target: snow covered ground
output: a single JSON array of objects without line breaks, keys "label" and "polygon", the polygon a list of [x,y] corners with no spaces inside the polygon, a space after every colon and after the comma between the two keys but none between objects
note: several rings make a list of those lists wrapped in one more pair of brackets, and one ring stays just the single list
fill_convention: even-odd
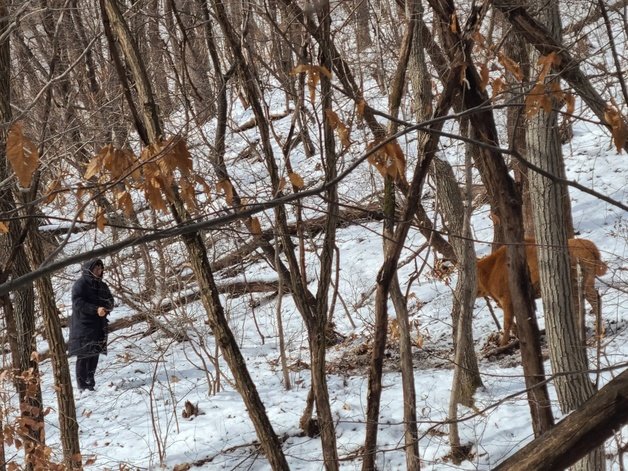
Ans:
[{"label": "snow covered ground", "polygon": [[[256,435],[240,397],[229,382],[230,374],[223,362],[220,392],[211,391],[217,376],[209,358],[216,353],[214,340],[205,323],[200,303],[192,303],[167,315],[167,324],[186,331],[191,340],[179,342],[158,333],[143,338],[144,322],[110,334],[108,357],[101,356],[96,391],[75,395],[82,451],[90,469],[155,469],[190,463],[193,469],[269,470],[268,463],[255,447]],[[446,418],[452,377],[450,313],[455,274],[450,285],[428,276],[428,269],[411,285],[410,312],[423,340],[422,348],[415,348],[415,377],[423,470],[488,470],[533,438],[518,352],[493,359],[481,358],[480,367],[485,388],[475,395],[480,415],[464,409],[462,415],[473,416],[459,424],[463,441],[473,444],[473,458],[456,467],[445,458],[449,451],[446,427],[440,423]],[[322,470],[320,439],[302,436],[298,425],[310,384],[306,331],[290,295],[282,300],[282,314],[289,358],[292,389],[285,390],[280,370],[275,301],[256,294],[237,297],[221,297],[232,327],[276,433],[284,439],[283,448],[292,470]],[[338,230],[338,239],[341,261],[339,292],[342,302],[336,302],[335,318],[337,330],[348,338],[328,351],[330,371],[328,378],[331,406],[336,419],[339,456],[352,457],[364,443],[367,378],[357,366],[360,346],[366,342],[373,319],[373,293],[358,309],[354,308],[371,289],[382,259],[380,222],[367,221]],[[624,365],[600,375],[600,385],[624,369],[628,358],[628,272],[628,215],[620,209],[571,188],[574,222],[580,236],[595,241],[610,269],[598,283],[602,296],[606,334],[599,366]],[[569,178],[628,204],[628,158],[617,154],[607,135],[593,125],[577,124],[573,141],[565,147]],[[378,438],[378,468],[384,470],[404,469],[402,426],[402,397],[400,373],[392,366],[395,354],[393,350],[385,375]],[[42,362],[44,402],[53,409],[46,419],[47,442],[60,459],[56,405],[50,361]],[[474,336],[478,353],[496,328],[483,299],[476,302]],[[71,281],[78,275],[78,267],[70,267],[54,279],[63,314],[69,315]],[[476,239],[490,241],[491,232],[485,208],[479,208],[473,220]],[[606,445],[610,454],[608,469],[621,470],[616,454],[617,446],[628,443],[627,427]],[[269,268],[259,261],[247,268],[246,280],[272,279]],[[88,250],[94,239],[84,234],[75,236],[72,251]],[[198,405],[201,415],[186,419],[181,415],[186,400]],[[129,307],[121,303],[112,314],[112,321],[135,314]],[[403,290],[416,265],[411,261],[399,271]],[[407,247],[416,248],[424,242],[421,235],[411,232]],[[359,459],[342,460],[342,470],[360,469]],[[137,279],[130,275],[122,281],[132,290],[142,290]],[[550,384],[556,419],[561,417],[553,388]],[[592,368],[598,367],[594,348],[589,349]],[[476,244],[479,256],[488,252],[488,245]],[[538,302],[539,325],[543,327],[542,304]],[[312,252],[307,252],[314,267],[318,265]],[[109,269],[104,278],[115,285]],[[365,162],[357,173],[370,171]],[[357,327],[350,326],[347,311]],[[550,363],[546,362],[546,373],[551,373]]]}]

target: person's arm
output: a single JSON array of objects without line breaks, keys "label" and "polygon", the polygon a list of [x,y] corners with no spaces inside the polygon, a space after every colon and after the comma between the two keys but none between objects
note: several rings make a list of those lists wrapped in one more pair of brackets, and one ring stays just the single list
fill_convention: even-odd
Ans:
[{"label": "person's arm", "polygon": [[112,294],[107,284],[103,282],[104,285],[106,290],[107,296],[105,308],[108,312],[112,311],[114,307],[114,299]]}]

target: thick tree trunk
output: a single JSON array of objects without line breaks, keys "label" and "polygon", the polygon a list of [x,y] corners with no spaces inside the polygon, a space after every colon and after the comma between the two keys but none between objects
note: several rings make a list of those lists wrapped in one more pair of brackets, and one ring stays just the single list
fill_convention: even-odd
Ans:
[{"label": "thick tree trunk", "polygon": [[[570,257],[567,248],[567,240],[573,233],[571,222],[571,208],[564,209],[569,200],[566,186],[552,181],[538,173],[529,171],[530,195],[533,209],[535,238],[539,245],[537,249],[541,291],[544,308],[546,328],[552,369],[556,373],[555,384],[561,410],[565,413],[575,410],[595,393],[595,388],[588,375],[588,363],[585,345],[580,340],[571,279]],[[557,122],[558,112],[540,109],[537,114],[528,119],[527,154],[529,161],[549,173],[564,178],[565,173]],[[560,38],[560,17],[557,0],[539,4],[539,19],[548,25],[549,30],[555,38]],[[577,469],[594,471],[604,468],[604,449],[597,449],[578,464]],[[532,53],[530,63],[537,63],[538,54]],[[550,75],[547,81],[559,79]]]},{"label": "thick tree trunk", "polygon": [[[507,111],[507,130],[509,147],[524,157],[526,156],[526,134],[524,100],[524,83],[528,83],[530,75],[529,55],[525,42],[521,36],[510,32],[504,40],[504,54],[519,65],[522,77],[516,77],[507,71],[508,91],[508,100],[511,105]],[[524,232],[524,237],[534,237],[534,227],[530,197],[527,167],[517,160],[511,162],[514,171],[515,181],[522,200],[522,209]],[[497,12],[498,16],[505,27],[508,22]]]},{"label": "thick tree trunk", "polygon": [[[65,469],[82,469],[82,461],[80,457],[80,445],[78,431],[78,425],[69,365],[58,310],[56,306],[54,291],[49,277],[42,277],[37,280],[36,285],[39,296],[39,301],[46,331],[52,364],[55,390],[57,395],[59,428],[63,452]],[[39,266],[45,258],[40,237],[33,229],[28,236],[28,246],[35,266]]]},{"label": "thick tree trunk", "polygon": [[[31,356],[36,350],[35,338],[34,293],[32,284],[15,291],[13,301],[9,295],[2,297],[2,306],[7,322],[7,327],[11,342],[13,364],[21,414],[24,420],[24,426],[18,429],[24,441],[25,469],[35,469],[36,464],[42,462],[44,456],[45,438],[43,423],[43,412],[38,363]],[[23,245],[24,231],[17,218],[8,223],[8,233],[0,235],[0,260],[4,261],[2,268],[6,272],[0,273],[0,281],[5,282],[9,276],[20,276],[31,271]],[[4,0],[0,0],[0,38],[4,38],[0,43],[0,123],[12,123],[11,105],[11,68],[9,35],[6,30],[10,19],[8,6]],[[0,130],[0,181],[5,182],[0,190],[0,213],[10,214],[17,208],[8,176],[6,149],[8,129],[5,125]]]},{"label": "thick tree trunk", "polygon": [[[446,47],[449,51],[452,63],[462,62],[466,65],[463,95],[463,102],[465,110],[481,110],[470,116],[471,128],[471,138],[480,144],[478,154],[473,157],[493,205],[499,209],[499,216],[503,225],[505,241],[508,246],[508,275],[513,307],[516,317],[521,344],[522,360],[528,393],[528,401],[531,412],[534,432],[537,437],[552,427],[553,420],[547,387],[544,383],[545,375],[543,366],[533,293],[530,284],[524,249],[522,244],[523,232],[521,201],[502,155],[493,149],[498,146],[499,140],[492,112],[484,108],[490,97],[482,90],[479,74],[475,66],[470,60],[472,43],[470,38],[462,36],[449,26],[452,18],[458,17],[452,0],[441,2],[430,0],[430,3],[439,17]],[[482,142],[491,147],[483,147]],[[475,15],[479,15],[480,11],[475,11]]]}]

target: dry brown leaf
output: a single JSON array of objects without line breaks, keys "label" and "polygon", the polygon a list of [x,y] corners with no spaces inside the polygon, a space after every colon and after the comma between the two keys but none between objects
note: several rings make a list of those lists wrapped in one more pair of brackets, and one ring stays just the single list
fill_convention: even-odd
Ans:
[{"label": "dry brown leaf", "polygon": [[202,186],[203,190],[207,197],[211,200],[211,188],[207,182],[199,175],[195,175],[194,178],[196,183],[200,184]]},{"label": "dry brown leaf", "polygon": [[[405,172],[406,164],[405,157],[401,148],[397,141],[395,140],[389,142],[368,157],[368,162],[375,166],[381,175],[385,177],[390,177],[396,180],[405,180]],[[371,149],[377,145],[377,142],[372,142],[367,146],[367,150]]]},{"label": "dry brown leaf", "polygon": [[575,110],[575,98],[573,94],[569,93],[565,93],[565,95],[564,99],[567,106],[566,109],[566,114],[573,114]]},{"label": "dry brown leaf", "polygon": [[158,147],[160,150],[161,155],[159,155],[159,165],[164,175],[171,175],[175,170],[179,170],[184,175],[188,175],[192,170],[192,159],[187,148],[186,141],[178,136],[174,136],[166,141],[162,141]]},{"label": "dry brown leaf", "polygon": [[307,73],[307,83],[310,95],[310,99],[313,103],[315,101],[316,89],[317,84],[320,80],[320,76],[323,75],[330,79],[332,78],[331,72],[327,68],[323,66],[316,65],[300,64],[295,67],[291,72],[293,75],[301,73]]},{"label": "dry brown leaf", "polygon": [[103,161],[103,166],[110,172],[113,179],[116,180],[125,177],[130,174],[133,179],[139,179],[140,175],[139,168],[133,168],[136,164],[136,158],[132,151],[128,149],[122,149],[112,148],[106,155]]},{"label": "dry brown leaf", "polygon": [[0,233],[8,233],[9,231],[8,225],[6,224],[2,221],[0,221]]},{"label": "dry brown leaf", "polygon": [[503,53],[498,53],[498,59],[499,61],[505,69],[507,71],[510,73],[520,82],[523,80],[523,73],[520,64],[519,64]]},{"label": "dry brown leaf", "polygon": [[459,31],[457,17],[455,14],[451,14],[450,21],[450,29],[452,33],[456,33]]},{"label": "dry brown leaf", "polygon": [[93,157],[88,164],[88,165],[84,174],[84,179],[88,180],[100,173],[102,161],[98,156]]},{"label": "dry brown leaf", "polygon": [[484,92],[489,82],[489,70],[486,64],[482,63],[480,66],[480,78],[481,78],[479,86],[481,91]]},{"label": "dry brown leaf", "polygon": [[30,187],[33,174],[37,170],[39,163],[39,154],[36,146],[28,139],[24,136],[22,123],[16,122],[10,128],[7,136],[6,147],[7,158],[16,176],[21,187],[26,188]]},{"label": "dry brown leaf", "polygon": [[394,140],[387,143],[385,147],[385,151],[393,163],[390,167],[394,167],[394,171],[389,171],[389,175],[394,178],[400,178],[405,175],[406,166],[406,162],[404,154],[397,140]]},{"label": "dry brown leaf", "polygon": [[152,181],[147,183],[142,187],[146,199],[150,205],[154,210],[159,211],[166,212],[167,208],[161,192],[158,186],[155,186]]},{"label": "dry brown leaf", "polygon": [[552,52],[546,56],[540,56],[537,62],[541,67],[541,70],[537,79],[537,83],[544,82],[547,76],[551,71],[553,66],[557,66],[560,65],[560,57],[556,53]]},{"label": "dry brown leaf", "polygon": [[233,192],[233,188],[230,181],[225,179],[226,180],[221,180],[216,184],[216,188],[218,191],[222,191],[226,201],[228,205],[233,205],[233,199],[234,195]]},{"label": "dry brown leaf", "polygon": [[107,145],[100,150],[89,162],[83,177],[85,180],[89,180],[100,173],[103,168],[104,162],[107,156],[113,148],[111,145]]},{"label": "dry brown leaf", "polygon": [[54,179],[47,187],[44,192],[43,200],[44,204],[49,204],[53,202],[59,194],[58,191],[62,188],[60,179]]},{"label": "dry brown leaf", "polygon": [[621,152],[625,145],[628,138],[628,128],[622,115],[615,107],[608,107],[605,112],[605,120],[611,128],[611,132],[613,140],[618,152]]},{"label": "dry brown leaf", "polygon": [[285,178],[282,177],[279,181],[278,186],[278,192],[282,192],[285,188],[287,183]]},{"label": "dry brown leaf", "polygon": [[198,208],[196,198],[195,186],[184,178],[180,179],[180,188],[181,188],[180,192],[183,200],[188,208],[188,209],[192,209],[196,210]]},{"label": "dry brown leaf", "polygon": [[295,188],[300,189],[304,187],[304,181],[302,177],[297,173],[291,171],[288,175],[289,178],[291,183]]},{"label": "dry brown leaf", "polygon": [[364,117],[364,113],[367,106],[366,100],[362,99],[358,102],[357,108],[357,112],[358,116],[363,117]]},{"label": "dry brown leaf", "polygon": [[104,232],[105,227],[107,222],[107,218],[103,211],[99,211],[96,218],[96,225],[97,229],[101,232]]},{"label": "dry brown leaf", "polygon": [[542,100],[545,95],[545,86],[541,83],[537,83],[529,92],[526,97],[525,103],[525,107],[526,115],[531,116],[537,113],[541,105]]},{"label": "dry brown leaf", "polygon": [[498,77],[493,80],[491,85],[492,91],[492,99],[494,99],[499,96],[500,96],[503,91],[505,88],[505,84],[504,80]]},{"label": "dry brown leaf", "polygon": [[337,132],[339,138],[344,148],[348,148],[351,144],[350,137],[350,132],[347,126],[342,122],[338,116],[334,111],[330,109],[326,109],[325,112],[328,120],[333,129]]},{"label": "dry brown leaf", "polygon": [[251,217],[249,223],[250,229],[249,229],[252,234],[256,236],[258,236],[262,234],[261,225],[258,217]]},{"label": "dry brown leaf", "polygon": [[116,198],[117,204],[119,208],[123,209],[124,213],[129,217],[133,215],[133,204],[132,199],[128,191],[124,190],[116,192]]},{"label": "dry brown leaf", "polygon": [[87,189],[85,187],[81,186],[79,186],[76,191],[76,196],[78,200],[81,200],[84,194],[87,193]]}]

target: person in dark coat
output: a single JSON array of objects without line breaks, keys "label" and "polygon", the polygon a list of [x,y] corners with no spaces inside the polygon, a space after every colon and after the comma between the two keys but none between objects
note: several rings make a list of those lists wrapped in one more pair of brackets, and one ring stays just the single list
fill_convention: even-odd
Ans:
[{"label": "person in dark coat", "polygon": [[108,286],[102,279],[104,268],[103,262],[99,259],[87,261],[82,267],[82,275],[74,284],[72,290],[72,314],[68,349],[71,356],[77,355],[76,368],[76,375],[78,387],[82,391],[86,389],[93,391],[95,386],[95,374],[100,354],[107,354],[107,329],[108,321],[107,316],[114,306],[114,299]]}]

